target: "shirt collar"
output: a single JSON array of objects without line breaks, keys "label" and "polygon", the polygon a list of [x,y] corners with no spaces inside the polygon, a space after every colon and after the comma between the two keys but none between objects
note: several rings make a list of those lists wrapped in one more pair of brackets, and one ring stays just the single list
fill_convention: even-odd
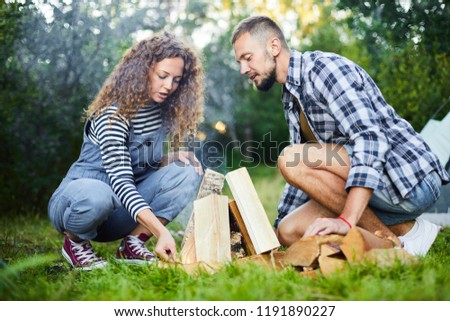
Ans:
[{"label": "shirt collar", "polygon": [[301,77],[302,57],[302,53],[295,50],[291,50],[290,55],[290,59],[289,64],[286,81],[286,85],[288,88],[292,86],[296,86],[297,87],[301,85]]},{"label": "shirt collar", "polygon": [[284,84],[283,89],[282,99],[283,103],[288,104],[292,101],[292,94],[297,91],[301,84],[302,53],[295,50],[291,50],[290,54],[290,58],[285,86]]}]

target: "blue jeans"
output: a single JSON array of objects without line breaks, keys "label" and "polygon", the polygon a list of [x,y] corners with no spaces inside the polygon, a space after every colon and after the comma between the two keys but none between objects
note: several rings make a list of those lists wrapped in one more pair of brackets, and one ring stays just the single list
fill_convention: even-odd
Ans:
[{"label": "blue jeans", "polygon": [[[88,178],[71,179],[66,177],[53,195],[49,203],[49,218],[56,229],[60,232],[69,231],[82,239],[93,240],[103,242],[113,241],[122,238],[127,235],[139,224],[133,220],[129,212],[124,208],[116,195],[108,184],[96,179]],[[172,221],[195,196],[196,188],[200,182],[200,177],[195,171],[193,166],[186,166],[179,161],[157,170],[151,170],[140,180],[136,183],[137,189],[152,209],[156,216],[167,220]]]},{"label": "blue jeans", "polygon": [[413,220],[419,216],[434,205],[437,200],[434,195],[433,191],[439,195],[439,191],[442,183],[440,178],[436,171],[433,171],[428,174],[411,192],[408,198],[403,200],[398,204],[393,204],[389,194],[384,190],[375,190],[369,202],[369,206],[380,219],[383,222],[387,225],[392,225],[401,223],[409,220]]},{"label": "blue jeans", "polygon": [[[405,222],[406,221],[413,220],[419,216],[434,205],[437,200],[435,196],[440,194],[440,190],[442,183],[440,177],[436,171],[432,171],[416,186],[412,190],[408,198],[404,199],[398,204],[394,204],[387,190],[374,190],[371,198],[369,202],[369,207],[384,224],[389,225],[393,225]],[[351,147],[347,145],[344,145],[349,156],[351,155]]]}]

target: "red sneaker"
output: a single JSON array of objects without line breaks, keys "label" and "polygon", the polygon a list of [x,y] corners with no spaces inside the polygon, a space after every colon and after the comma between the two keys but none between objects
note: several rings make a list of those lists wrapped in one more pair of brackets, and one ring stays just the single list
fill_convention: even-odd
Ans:
[{"label": "red sneaker", "polygon": [[77,270],[90,270],[104,267],[109,263],[100,257],[97,257],[89,241],[75,242],[71,240],[68,236],[65,236],[65,240],[62,249],[62,254],[67,261]]},{"label": "red sneaker", "polygon": [[123,239],[121,244],[119,248],[116,253],[116,259],[120,261],[125,263],[138,265],[141,264],[150,264],[156,261],[156,256],[145,247],[145,242],[150,238],[146,235],[142,233],[138,236],[128,235]]}]

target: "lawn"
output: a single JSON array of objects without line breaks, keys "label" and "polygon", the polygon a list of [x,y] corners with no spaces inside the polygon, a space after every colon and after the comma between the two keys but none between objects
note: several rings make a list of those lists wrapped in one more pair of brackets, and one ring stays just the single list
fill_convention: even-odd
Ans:
[{"label": "lawn", "polygon": [[[450,232],[448,228],[441,232],[427,256],[420,259],[418,264],[405,266],[398,263],[390,267],[382,268],[368,264],[351,264],[344,271],[328,277],[304,277],[291,267],[277,272],[251,263],[245,265],[232,262],[213,274],[203,272],[193,276],[178,268],[163,268],[156,266],[131,266],[115,263],[113,257],[120,241],[109,243],[93,243],[94,249],[111,262],[107,268],[89,272],[71,270],[60,254],[63,238],[51,226],[44,213],[37,215],[23,213],[20,217],[0,217],[0,300],[51,301],[86,301],[90,300],[113,301],[273,301],[309,300],[340,301],[445,301],[450,300]],[[284,184],[276,169],[271,168],[248,169],[271,222],[276,214],[276,206]],[[174,221],[169,226],[179,245],[182,238],[183,225]],[[223,194],[230,193],[225,186]]]}]

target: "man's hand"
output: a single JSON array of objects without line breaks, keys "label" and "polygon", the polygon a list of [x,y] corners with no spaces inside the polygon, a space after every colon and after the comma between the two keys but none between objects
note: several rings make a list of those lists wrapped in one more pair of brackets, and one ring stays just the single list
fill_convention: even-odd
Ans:
[{"label": "man's hand", "polygon": [[340,219],[336,218],[317,218],[307,229],[305,232],[304,237],[318,235],[337,234],[346,235],[350,229],[350,228],[345,222]]},{"label": "man's hand", "polygon": [[305,232],[304,236],[333,234],[332,233],[345,235],[350,230],[350,226],[347,223],[355,226],[359,221],[371,197],[374,190],[362,187],[352,187],[349,192],[342,213],[345,213],[345,221],[338,218],[318,218],[309,226]]}]

